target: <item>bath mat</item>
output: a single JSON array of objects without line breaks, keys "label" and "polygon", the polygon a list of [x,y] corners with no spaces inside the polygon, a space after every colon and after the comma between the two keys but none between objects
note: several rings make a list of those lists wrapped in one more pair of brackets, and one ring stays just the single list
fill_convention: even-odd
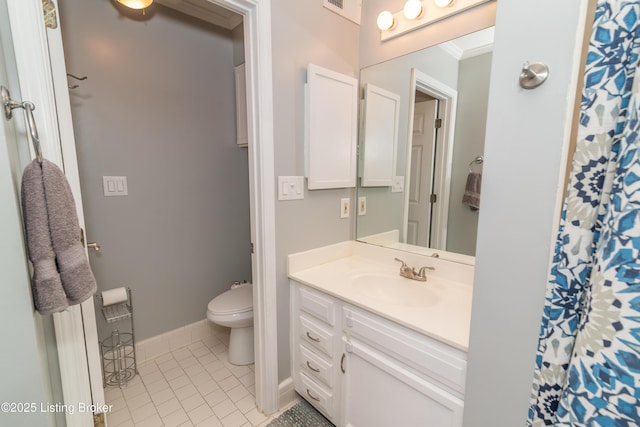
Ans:
[{"label": "bath mat", "polygon": [[334,427],[334,425],[330,422],[307,402],[303,400],[284,412],[277,418],[270,422],[266,427]]}]

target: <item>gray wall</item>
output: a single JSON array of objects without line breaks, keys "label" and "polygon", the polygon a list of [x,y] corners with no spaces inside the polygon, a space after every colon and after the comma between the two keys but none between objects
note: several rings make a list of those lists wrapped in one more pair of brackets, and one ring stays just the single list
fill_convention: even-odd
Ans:
[{"label": "gray wall", "polygon": [[[491,64],[492,55],[488,53],[460,61],[458,83],[458,91],[455,140],[452,163],[449,209],[447,228],[447,242],[446,249],[452,252],[475,256],[478,219],[478,211],[474,211],[461,203],[469,170],[469,163],[484,152],[484,137],[486,130],[486,120],[488,101]],[[474,165],[471,170],[482,172],[482,166]]]},{"label": "gray wall", "polygon": [[[567,112],[573,101],[572,67],[577,61],[574,55],[575,40],[583,35],[576,32],[582,0],[559,2],[551,0],[499,0],[489,102],[483,183],[482,208],[480,213],[464,419],[464,427],[511,427],[525,425],[552,243],[557,231],[559,193],[562,189],[563,154],[569,134],[567,130],[572,118]],[[547,62],[552,75],[543,86],[531,91],[521,89],[516,82],[522,66],[526,60]]]},{"label": "gray wall", "polygon": [[[304,175],[304,84],[306,80],[306,66],[311,63],[354,77],[358,77],[358,25],[324,8],[321,1],[277,0],[271,3],[272,25],[275,162],[275,175]],[[304,200],[280,201],[276,202],[276,216],[278,336],[279,381],[290,377],[289,318],[289,287],[286,266],[287,254],[355,238],[353,189],[305,191]],[[340,198],[351,197],[352,217],[340,220]]]},{"label": "gray wall", "polygon": [[[137,338],[144,339],[205,318],[208,301],[228,288],[233,280],[251,279],[249,204],[247,150],[235,145],[234,45],[232,33],[156,5],[145,20],[130,19],[107,1],[61,0],[60,14],[68,73],[89,76],[78,89],[70,90],[88,239],[100,243],[102,250],[89,256],[100,290],[130,285],[133,292]],[[127,175],[129,195],[124,197],[103,197],[102,175]]]}]

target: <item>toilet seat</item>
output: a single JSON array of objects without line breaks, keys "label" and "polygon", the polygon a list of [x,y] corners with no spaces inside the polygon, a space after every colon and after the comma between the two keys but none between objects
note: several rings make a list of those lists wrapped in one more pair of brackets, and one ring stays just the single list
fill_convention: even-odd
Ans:
[{"label": "toilet seat", "polygon": [[226,291],[216,297],[209,302],[207,309],[209,314],[219,315],[236,314],[252,311],[253,309],[253,294],[252,285],[244,285]]}]

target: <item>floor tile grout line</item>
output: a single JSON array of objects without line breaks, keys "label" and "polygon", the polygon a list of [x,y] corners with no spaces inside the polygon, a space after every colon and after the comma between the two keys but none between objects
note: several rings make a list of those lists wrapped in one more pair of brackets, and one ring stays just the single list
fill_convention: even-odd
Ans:
[{"label": "floor tile grout line", "polygon": [[[155,411],[140,421],[147,421],[157,416],[166,424],[167,418],[181,411],[187,416],[186,422],[196,425],[194,419],[196,411],[209,412],[221,423],[229,417],[243,421],[243,426],[251,426],[255,424],[246,417],[255,409],[256,413],[261,415],[255,406],[255,383],[247,379],[248,385],[240,379],[256,374],[254,367],[239,367],[229,364],[226,360],[227,347],[222,339],[216,337],[209,346],[202,340],[169,352],[141,364],[139,368],[143,371],[137,378],[144,391],[135,395],[138,406],[131,408],[123,391],[118,394],[123,398],[129,416],[128,420],[122,420],[122,423],[133,422],[134,412],[150,404]],[[179,403],[174,410],[161,417],[159,407],[174,399]],[[212,405],[206,398],[217,392],[224,399]],[[170,390],[171,397],[156,404],[157,394]],[[229,408],[224,413],[216,413],[214,407],[228,401]],[[152,384],[165,381],[169,387],[154,391],[150,390]],[[196,392],[180,397],[176,392],[191,386]],[[193,404],[199,399],[194,396],[199,396],[201,403],[187,411],[184,402],[190,399]],[[170,382],[183,377],[187,382],[180,387],[175,388]],[[254,405],[238,407],[238,403],[250,396]],[[154,381],[145,382],[144,377],[157,373]],[[208,380],[194,382],[199,376],[207,374]],[[264,417],[257,425],[263,425],[273,417]],[[144,404],[139,404],[146,399],[138,396],[145,392],[148,398]],[[170,376],[181,374],[170,379],[166,374],[171,371],[175,371]],[[214,383],[208,388],[202,384]],[[185,394],[193,390],[184,390]],[[206,368],[212,368],[211,372]],[[219,386],[222,381],[223,387]]]}]

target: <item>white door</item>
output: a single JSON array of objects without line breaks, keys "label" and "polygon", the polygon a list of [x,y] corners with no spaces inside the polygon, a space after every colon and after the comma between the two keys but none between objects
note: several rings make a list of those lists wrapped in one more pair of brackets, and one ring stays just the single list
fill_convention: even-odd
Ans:
[{"label": "white door", "polygon": [[[34,116],[42,148],[43,156],[63,169],[73,191],[80,226],[84,228],[84,222],[75,151],[71,152],[66,148],[74,145],[63,57],[53,54],[49,58],[49,51],[61,42],[60,28],[45,28],[42,2],[38,0],[6,1],[6,11],[10,26],[10,34],[3,32],[3,46],[11,49],[15,55],[17,73],[13,89],[17,89],[16,95],[20,95],[22,101],[27,100],[35,105]],[[64,403],[72,406],[74,410],[64,411],[66,426],[84,426],[93,425],[92,411],[80,410],[81,403],[86,407],[92,404],[104,408],[104,397],[93,299],[91,298],[82,304],[71,307],[63,312],[52,315],[55,332],[57,352]],[[28,151],[22,154],[27,146],[26,128],[17,125],[22,167],[29,158]]]},{"label": "white door", "polygon": [[353,339],[346,354],[346,366],[344,379],[345,395],[343,399],[345,427],[382,427],[395,426],[418,427],[460,427],[462,423],[463,401],[423,379],[393,359],[366,344]]},{"label": "white door", "polygon": [[436,133],[435,128],[435,122],[437,115],[437,100],[433,99],[428,101],[416,102],[414,109],[414,121],[411,152],[411,158],[409,188],[409,205],[407,229],[407,243],[426,247],[430,247],[430,233],[432,213],[431,197],[433,185],[433,171]]}]

